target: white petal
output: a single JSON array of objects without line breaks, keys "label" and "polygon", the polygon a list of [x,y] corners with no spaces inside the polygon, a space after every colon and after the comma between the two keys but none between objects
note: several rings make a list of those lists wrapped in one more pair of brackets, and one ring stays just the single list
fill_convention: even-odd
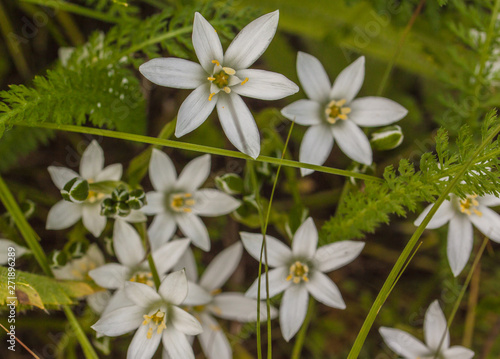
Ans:
[{"label": "white petal", "polygon": [[[284,265],[288,264],[292,257],[292,252],[289,247],[277,239],[269,235],[266,235],[266,241],[268,264],[272,267],[284,266]],[[245,248],[253,258],[260,262],[262,248],[263,238],[262,234],[258,234],[245,232],[239,232]],[[265,263],[265,257],[262,253],[262,262]]]},{"label": "white petal", "polygon": [[83,178],[88,179],[95,179],[97,175],[101,172],[104,166],[104,153],[102,149],[99,145],[96,140],[93,140],[83,153],[80,163],[80,174]]},{"label": "white petal", "polygon": [[200,65],[194,62],[177,58],[155,58],[141,65],[139,69],[142,75],[152,82],[158,85],[163,86],[181,89],[193,89],[199,86],[207,80],[207,74]]},{"label": "white petal", "polygon": [[480,204],[480,205],[484,206],[493,207],[500,206],[500,198],[493,195],[488,194],[477,198],[477,199]]},{"label": "white petal", "polygon": [[313,220],[310,216],[301,225],[297,230],[294,235],[292,243],[292,252],[294,257],[298,257],[306,259],[311,259],[315,255],[318,241],[318,233],[315,225]]},{"label": "white petal", "polygon": [[207,216],[211,217],[224,215],[232,212],[238,208],[242,203],[240,201],[225,193],[219,190],[213,189],[202,189],[195,192],[195,204],[192,208],[194,213],[201,216]]},{"label": "white petal", "polygon": [[131,331],[139,327],[143,320],[144,308],[134,306],[130,306],[117,309],[102,316],[92,327],[95,331],[103,334],[107,336],[119,336]]},{"label": "white petal", "polygon": [[403,331],[396,329],[384,327],[380,327],[379,331],[385,342],[389,348],[399,355],[403,356],[406,359],[414,359],[419,356],[421,357],[428,356],[432,355],[431,351],[420,341],[411,335]]},{"label": "white petal", "polygon": [[188,247],[177,263],[173,268],[173,270],[179,270],[184,269],[186,274],[187,280],[191,282],[198,282],[198,274],[196,261],[194,257],[193,251]]},{"label": "white petal", "polygon": [[100,214],[101,207],[99,202],[95,204],[84,204],[82,207],[82,218],[84,226],[96,237],[100,236],[106,226],[107,218]]},{"label": "white petal", "polygon": [[279,17],[279,10],[264,15],[253,21],[240,31],[229,46],[224,56],[224,65],[237,69],[244,69],[250,66],[262,55],[269,45],[275,34],[277,28]]},{"label": "white petal", "polygon": [[[289,274],[289,267],[279,267],[268,272],[269,282],[269,297],[271,298],[285,290],[291,286],[292,282],[285,280]],[[258,298],[258,277],[244,295],[252,298]],[[261,276],[261,299],[266,299],[267,295],[266,280],[266,275],[263,269]]]},{"label": "white petal", "polygon": [[62,200],[55,204],[50,210],[48,214],[46,225],[46,229],[56,230],[68,228],[77,222],[81,218],[82,214],[82,205],[77,204]]},{"label": "white petal", "polygon": [[178,113],[175,134],[176,137],[181,137],[199,127],[208,117],[212,112],[217,102],[218,95],[216,95],[209,100],[210,94],[210,84],[208,83],[198,87],[185,99],[180,108]]},{"label": "white petal", "polygon": [[321,62],[315,57],[309,54],[299,51],[297,57],[297,73],[301,84],[308,98],[322,104],[326,104],[330,99],[329,95],[330,93],[330,80]]},{"label": "white petal", "polygon": [[102,316],[106,315],[111,312],[117,309],[126,307],[135,306],[133,302],[126,296],[124,287],[120,289],[116,290],[112,296],[111,297],[102,314]]},{"label": "white petal", "polygon": [[315,299],[322,303],[326,305],[334,308],[345,309],[346,307],[345,303],[339,290],[335,283],[327,276],[319,271],[315,271],[310,277],[308,282],[304,283],[307,289]]},{"label": "white petal", "polygon": [[474,357],[475,353],[471,350],[464,347],[458,346],[453,346],[443,351],[443,355],[444,359],[471,359]]},{"label": "white petal", "polygon": [[199,282],[202,287],[209,291],[220,289],[233,273],[240,262],[243,250],[242,242],[237,242],[220,252],[211,262],[207,267]]},{"label": "white petal", "polygon": [[198,337],[204,353],[208,359],[233,359],[232,350],[228,340],[219,324],[210,316],[206,314],[201,314],[203,331]]},{"label": "white petal", "polygon": [[88,272],[89,276],[100,286],[104,288],[111,289],[120,289],[129,278],[130,271],[127,267],[117,263],[109,263]]},{"label": "white petal", "polygon": [[441,341],[444,337],[441,348],[443,350],[448,348],[450,344],[450,339],[449,332],[447,326],[447,322],[443,312],[439,305],[438,301],[436,299],[429,307],[426,312],[424,322],[424,330],[425,340],[427,345],[432,351],[437,352],[440,346]]},{"label": "white petal", "polygon": [[195,317],[188,313],[184,310],[175,306],[171,306],[172,321],[173,325],[176,330],[188,335],[195,335],[200,334],[203,330],[199,321]]},{"label": "white petal", "polygon": [[458,215],[451,219],[448,232],[447,247],[447,253],[449,262],[454,276],[458,276],[465,266],[466,265],[471,253],[473,245],[473,228],[471,223],[465,215]]},{"label": "white petal", "polygon": [[389,99],[381,97],[365,97],[356,99],[350,103],[351,113],[347,116],[358,125],[368,127],[383,126],[391,124],[400,120],[407,115],[408,111],[404,107]]},{"label": "white petal", "polygon": [[147,220],[147,218],[145,214],[139,210],[131,210],[131,211],[128,215],[124,217],[119,217],[121,218],[127,222],[132,223],[137,223],[146,222]]},{"label": "white petal", "polygon": [[200,13],[196,12],[194,20],[192,38],[193,45],[198,59],[200,63],[207,73],[212,74],[214,67],[213,60],[217,60],[219,63],[223,63],[223,49],[216,31],[212,26]]},{"label": "white petal", "polygon": [[[334,139],[329,127],[325,125],[314,125],[307,130],[302,141],[300,148],[299,160],[301,162],[318,165],[323,165],[329,156],[333,147]],[[301,174],[304,176],[312,173],[315,171],[301,167]]]},{"label": "white petal", "polygon": [[199,285],[195,283],[188,281],[188,293],[186,299],[182,303],[183,306],[194,306],[205,305],[213,301],[212,295],[205,289]]},{"label": "white petal", "polygon": [[281,331],[284,339],[288,342],[297,332],[300,328],[305,318],[308,306],[309,294],[305,286],[301,285],[293,285],[285,291],[281,302],[279,318]]},{"label": "white petal", "polygon": [[8,263],[8,259],[14,257],[10,257],[8,256],[9,250],[9,248],[13,248],[15,250],[11,253],[15,253],[15,258],[19,257],[28,252],[27,248],[21,246],[14,242],[10,240],[4,239],[0,239],[0,265],[4,265]]},{"label": "white petal", "polygon": [[154,250],[152,255],[159,275],[161,276],[175,266],[181,257],[187,249],[189,247],[190,241],[189,239],[179,239],[167,243]]},{"label": "white petal", "polygon": [[177,180],[176,187],[177,188],[189,193],[193,192],[203,185],[203,184],[207,179],[210,174],[211,164],[211,159],[210,155],[206,154],[206,155],[201,156],[194,159],[187,164],[182,171]]},{"label": "white petal", "polygon": [[339,121],[332,127],[333,136],[340,148],[347,156],[353,160],[366,165],[370,165],[372,162],[372,150],[369,141],[363,131],[353,122],[349,120]]},{"label": "white petal", "polygon": [[187,238],[191,239],[194,245],[201,249],[205,251],[209,251],[211,246],[208,232],[206,227],[202,220],[196,215],[192,213],[184,213],[186,214],[177,215],[176,220],[181,230]]},{"label": "white petal", "polygon": [[141,325],[135,334],[129,346],[127,353],[127,359],[151,359],[155,353],[157,349],[162,338],[162,334],[157,333],[157,331],[153,329],[151,338],[147,338],[149,327],[148,325]]},{"label": "white petal", "polygon": [[167,275],[165,279],[163,279],[158,291],[161,297],[167,302],[174,305],[178,305],[182,303],[186,297],[188,289],[186,276],[183,270],[180,270]]},{"label": "white petal", "polygon": [[140,210],[148,215],[152,215],[162,213],[166,211],[165,204],[166,201],[164,192],[155,192],[154,191],[146,193],[146,200],[147,204]]},{"label": "white petal", "polygon": [[479,231],[492,240],[496,242],[500,242],[500,215],[494,211],[487,207],[483,206],[479,206],[478,209],[482,214],[481,216],[472,213],[469,217],[470,220]]},{"label": "white petal", "polygon": [[49,166],[48,171],[50,175],[52,180],[58,189],[62,189],[66,183],[76,177],[80,177],[80,175],[74,171],[68,168],[63,167]]},{"label": "white petal", "polygon": [[239,95],[233,92],[229,94],[224,94],[220,96],[217,102],[217,110],[222,127],[228,139],[237,149],[253,158],[257,158],[260,152],[260,137],[258,128],[250,111]]},{"label": "white petal", "polygon": [[243,84],[239,84],[231,87],[232,90],[242,96],[265,100],[277,100],[291,95],[299,91],[298,86],[293,82],[281,74],[264,70],[252,69],[245,69],[237,72],[237,76],[242,79],[248,79],[248,81]]},{"label": "white petal", "polygon": [[[214,315],[227,320],[235,320],[241,322],[255,322],[257,319],[257,300],[245,297],[242,293],[233,293],[230,292],[226,293],[222,293],[214,297],[213,303],[209,307],[210,310]],[[265,321],[267,318],[266,302],[261,302],[261,313],[260,317],[261,321]],[[275,308],[271,307],[271,317],[273,318],[278,314]]]},{"label": "white petal", "polygon": [[115,253],[120,263],[128,267],[132,267],[136,266],[144,260],[145,254],[141,239],[136,230],[129,224],[123,220],[117,219],[114,224],[113,237],[113,244]]},{"label": "white petal", "polygon": [[111,292],[106,290],[107,291],[101,291],[87,296],[86,299],[87,303],[94,313],[98,314],[102,314],[104,310],[109,302],[111,297]]},{"label": "white petal", "polygon": [[148,229],[148,234],[150,242],[151,247],[153,251],[157,249],[162,245],[171,239],[175,232],[177,227],[177,224],[174,217],[169,213],[162,213],[155,216],[152,223]]},{"label": "white petal", "polygon": [[281,111],[282,115],[290,120],[295,122],[301,125],[309,126],[323,124],[324,110],[318,102],[311,100],[301,99],[285,107]]},{"label": "white petal", "polygon": [[330,272],[346,265],[358,257],[364,247],[365,243],[354,241],[346,240],[329,244],[318,248],[314,257],[316,270],[323,272]]},{"label": "white petal", "polygon": [[155,190],[161,192],[165,192],[171,189],[175,184],[177,175],[174,164],[168,156],[163,152],[157,149],[153,149],[151,156],[149,167],[149,174],[151,182]]},{"label": "white petal", "polygon": [[[449,222],[456,212],[453,207],[452,203],[446,199],[440,206],[426,227],[428,229],[435,229],[440,227]],[[414,224],[415,226],[419,226],[427,215],[433,206],[433,204],[427,206],[424,210],[415,221]]]},{"label": "white petal", "polygon": [[123,170],[123,166],[120,164],[113,164],[104,168],[101,172],[96,175],[95,180],[96,182],[103,181],[119,181],[122,175]]},{"label": "white petal", "polygon": [[145,284],[133,282],[129,282],[125,283],[125,293],[128,299],[132,301],[137,306],[145,308],[146,311],[149,310],[152,305],[161,301],[160,295],[152,288]]},{"label": "white petal", "polygon": [[169,359],[193,359],[195,358],[191,344],[186,337],[186,335],[172,328],[167,327],[163,333],[162,339],[164,350],[168,353]]},{"label": "white petal", "polygon": [[345,99],[348,104],[356,97],[363,83],[365,74],[365,59],[363,55],[347,67],[339,74],[335,80],[330,93],[330,99],[337,100]]}]

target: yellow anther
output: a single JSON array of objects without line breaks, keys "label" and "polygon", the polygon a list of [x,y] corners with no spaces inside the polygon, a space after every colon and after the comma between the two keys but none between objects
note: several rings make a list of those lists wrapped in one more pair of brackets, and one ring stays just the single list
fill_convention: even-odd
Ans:
[{"label": "yellow anther", "polygon": [[209,96],[208,100],[211,101],[213,97],[216,93],[211,93]]},{"label": "yellow anther", "polygon": [[212,60],[212,63],[216,64],[217,66],[221,66],[218,60]]},{"label": "yellow anther", "polygon": [[154,286],[153,277],[151,273],[152,272],[141,272],[134,274],[129,280],[129,281],[134,282],[145,284],[151,287],[153,287]]},{"label": "yellow anther", "polygon": [[480,217],[484,214],[476,208],[479,206],[479,202],[477,200],[478,195],[468,195],[465,199],[461,199],[459,203],[460,209],[461,212],[466,214],[470,216],[473,212],[476,215]]},{"label": "yellow anther", "polygon": [[235,75],[236,71],[233,69],[229,67],[224,67],[222,68],[225,73],[229,75]]},{"label": "yellow anther", "polygon": [[214,77],[208,77],[207,80],[212,81],[216,80],[215,79]]},{"label": "yellow anther", "polygon": [[241,83],[240,85],[243,85],[248,82],[248,81],[249,80],[247,76]]},{"label": "yellow anther", "polygon": [[286,279],[288,281],[293,280],[293,283],[298,284],[303,280],[304,282],[308,282],[309,280],[308,275],[309,269],[308,265],[305,264],[299,261],[294,262],[290,267],[289,274]]},{"label": "yellow anther", "polygon": [[153,333],[153,331],[156,327],[156,330],[157,334],[161,334],[164,329],[166,329],[166,315],[164,311],[158,310],[157,312],[152,315],[144,315],[144,320],[142,324],[143,325],[147,325],[149,324],[150,326],[147,333],[147,338],[151,340]]},{"label": "yellow anther", "polygon": [[231,92],[231,89],[227,86],[223,88],[224,92],[228,94]]},{"label": "yellow anther", "polygon": [[190,193],[175,193],[170,196],[170,208],[176,212],[184,212],[188,213],[192,211],[191,207],[197,202],[192,198],[192,194]]},{"label": "yellow anther", "polygon": [[349,107],[343,107],[346,103],[346,99],[342,99],[338,101],[333,100],[328,104],[325,110],[325,114],[327,115],[327,120],[330,124],[334,124],[338,120],[345,120],[349,119],[347,115],[352,111]]},{"label": "yellow anther", "polygon": [[151,326],[148,330],[147,334],[147,338],[150,339],[152,338],[153,330],[153,329]]}]

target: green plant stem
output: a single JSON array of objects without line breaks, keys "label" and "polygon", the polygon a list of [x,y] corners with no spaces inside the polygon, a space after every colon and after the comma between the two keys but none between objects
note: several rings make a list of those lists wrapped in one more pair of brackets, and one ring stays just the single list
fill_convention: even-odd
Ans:
[{"label": "green plant stem", "polygon": [[99,359],[91,344],[88,339],[75,316],[70,307],[65,305],[63,306],[63,310],[74,332],[74,333],[80,344],[84,353],[86,359]]},{"label": "green plant stem", "polygon": [[[254,160],[254,159],[240,152],[201,145],[146,136],[108,130],[102,129],[70,125],[61,125],[50,123],[33,124],[23,123],[16,123],[17,126],[35,127],[56,130],[88,134],[106,137],[115,138],[142,143],[146,143],[161,146],[211,154],[248,160]],[[321,172],[343,176],[357,178],[363,180],[379,182],[384,182],[384,180],[377,177],[339,169],[315,165],[284,159],[275,158],[266,156],[260,156],[254,161],[298,168],[306,168]]]},{"label": "green plant stem", "polygon": [[391,292],[404,266],[427,225],[439,207],[444,201],[452,190],[461,180],[464,175],[477,157],[484,149],[496,136],[500,131],[500,125],[497,125],[491,133],[476,150],[467,161],[463,164],[461,169],[441,194],[423,221],[418,227],[409,241],[395,264],[373,304],[354,343],[348,356],[348,359],[354,359],[358,358],[359,354],[369,332],[380,310]]},{"label": "green plant stem", "polygon": [[315,300],[310,296],[309,303],[307,313],[301,328],[297,336],[293,349],[291,359],[300,359],[300,357],[305,340],[307,330],[314,313],[315,309]]},{"label": "green plant stem", "polygon": [[[144,223],[137,223],[135,226],[141,238],[143,246],[146,252],[152,248],[150,243],[149,238],[147,231],[146,224]],[[148,262],[153,279],[155,285],[157,291],[161,284],[161,282],[158,271],[156,266],[151,251],[147,257]]]}]

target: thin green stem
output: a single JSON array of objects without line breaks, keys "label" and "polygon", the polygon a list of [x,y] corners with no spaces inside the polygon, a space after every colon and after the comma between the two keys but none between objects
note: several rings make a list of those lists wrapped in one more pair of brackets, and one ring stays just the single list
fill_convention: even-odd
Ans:
[{"label": "thin green stem", "polygon": [[148,261],[155,286],[157,290],[158,290],[161,284],[161,282],[158,271],[153,258],[152,254],[149,254],[148,257]]},{"label": "thin green stem", "polygon": [[[145,223],[137,223],[136,227],[142,240],[143,246],[146,251],[152,249]],[[157,291],[161,284],[160,277],[151,252],[150,252],[147,257],[148,262],[153,279],[155,285]]]},{"label": "thin green stem", "polygon": [[291,359],[300,359],[300,357],[305,340],[306,335],[308,327],[313,316],[315,309],[315,301],[313,298],[309,298],[309,304],[305,319],[299,332],[296,339],[293,349]]},{"label": "thin green stem", "polygon": [[74,314],[69,306],[63,306],[63,310],[74,332],[74,333],[80,344],[84,353],[86,359],[99,359],[91,344],[88,339],[78,321]]}]

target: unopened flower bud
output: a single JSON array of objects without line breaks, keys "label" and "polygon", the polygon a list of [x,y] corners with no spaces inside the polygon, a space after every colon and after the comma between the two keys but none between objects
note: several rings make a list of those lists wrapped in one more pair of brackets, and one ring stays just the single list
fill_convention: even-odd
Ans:
[{"label": "unopened flower bud", "polygon": [[394,126],[389,126],[372,133],[370,142],[373,148],[380,151],[389,150],[393,149],[399,146],[402,142],[404,137],[402,131],[401,127],[397,125],[392,125]]},{"label": "unopened flower bud", "polygon": [[112,193],[111,198],[116,202],[124,202],[128,200],[129,199],[129,195],[128,191],[124,188],[116,188]]},{"label": "unopened flower bud", "polygon": [[68,257],[65,252],[58,250],[54,250],[50,258],[51,258],[51,264],[50,264],[52,268],[58,268],[63,266],[67,263],[68,259]]},{"label": "unopened flower bud", "polygon": [[65,184],[61,192],[62,197],[67,201],[78,203],[82,203],[88,198],[89,194],[89,183],[83,178],[76,177],[71,180]]},{"label": "unopened flower bud", "polygon": [[130,207],[127,203],[123,202],[118,202],[117,205],[117,214],[122,217],[125,217],[129,215],[131,211]]},{"label": "unopened flower bud", "polygon": [[117,203],[110,198],[105,198],[101,204],[101,215],[104,216],[108,217],[112,217],[117,214],[118,210],[117,207]]},{"label": "unopened flower bud", "polygon": [[215,178],[215,183],[217,187],[228,194],[233,195],[237,195],[243,193],[244,187],[242,178],[236,174],[232,173],[229,173]]},{"label": "unopened flower bud", "polygon": [[143,207],[146,203],[146,197],[144,191],[139,189],[134,189],[136,190],[132,190],[129,194],[129,198],[127,202],[128,206],[129,205],[130,209],[137,210]]}]

